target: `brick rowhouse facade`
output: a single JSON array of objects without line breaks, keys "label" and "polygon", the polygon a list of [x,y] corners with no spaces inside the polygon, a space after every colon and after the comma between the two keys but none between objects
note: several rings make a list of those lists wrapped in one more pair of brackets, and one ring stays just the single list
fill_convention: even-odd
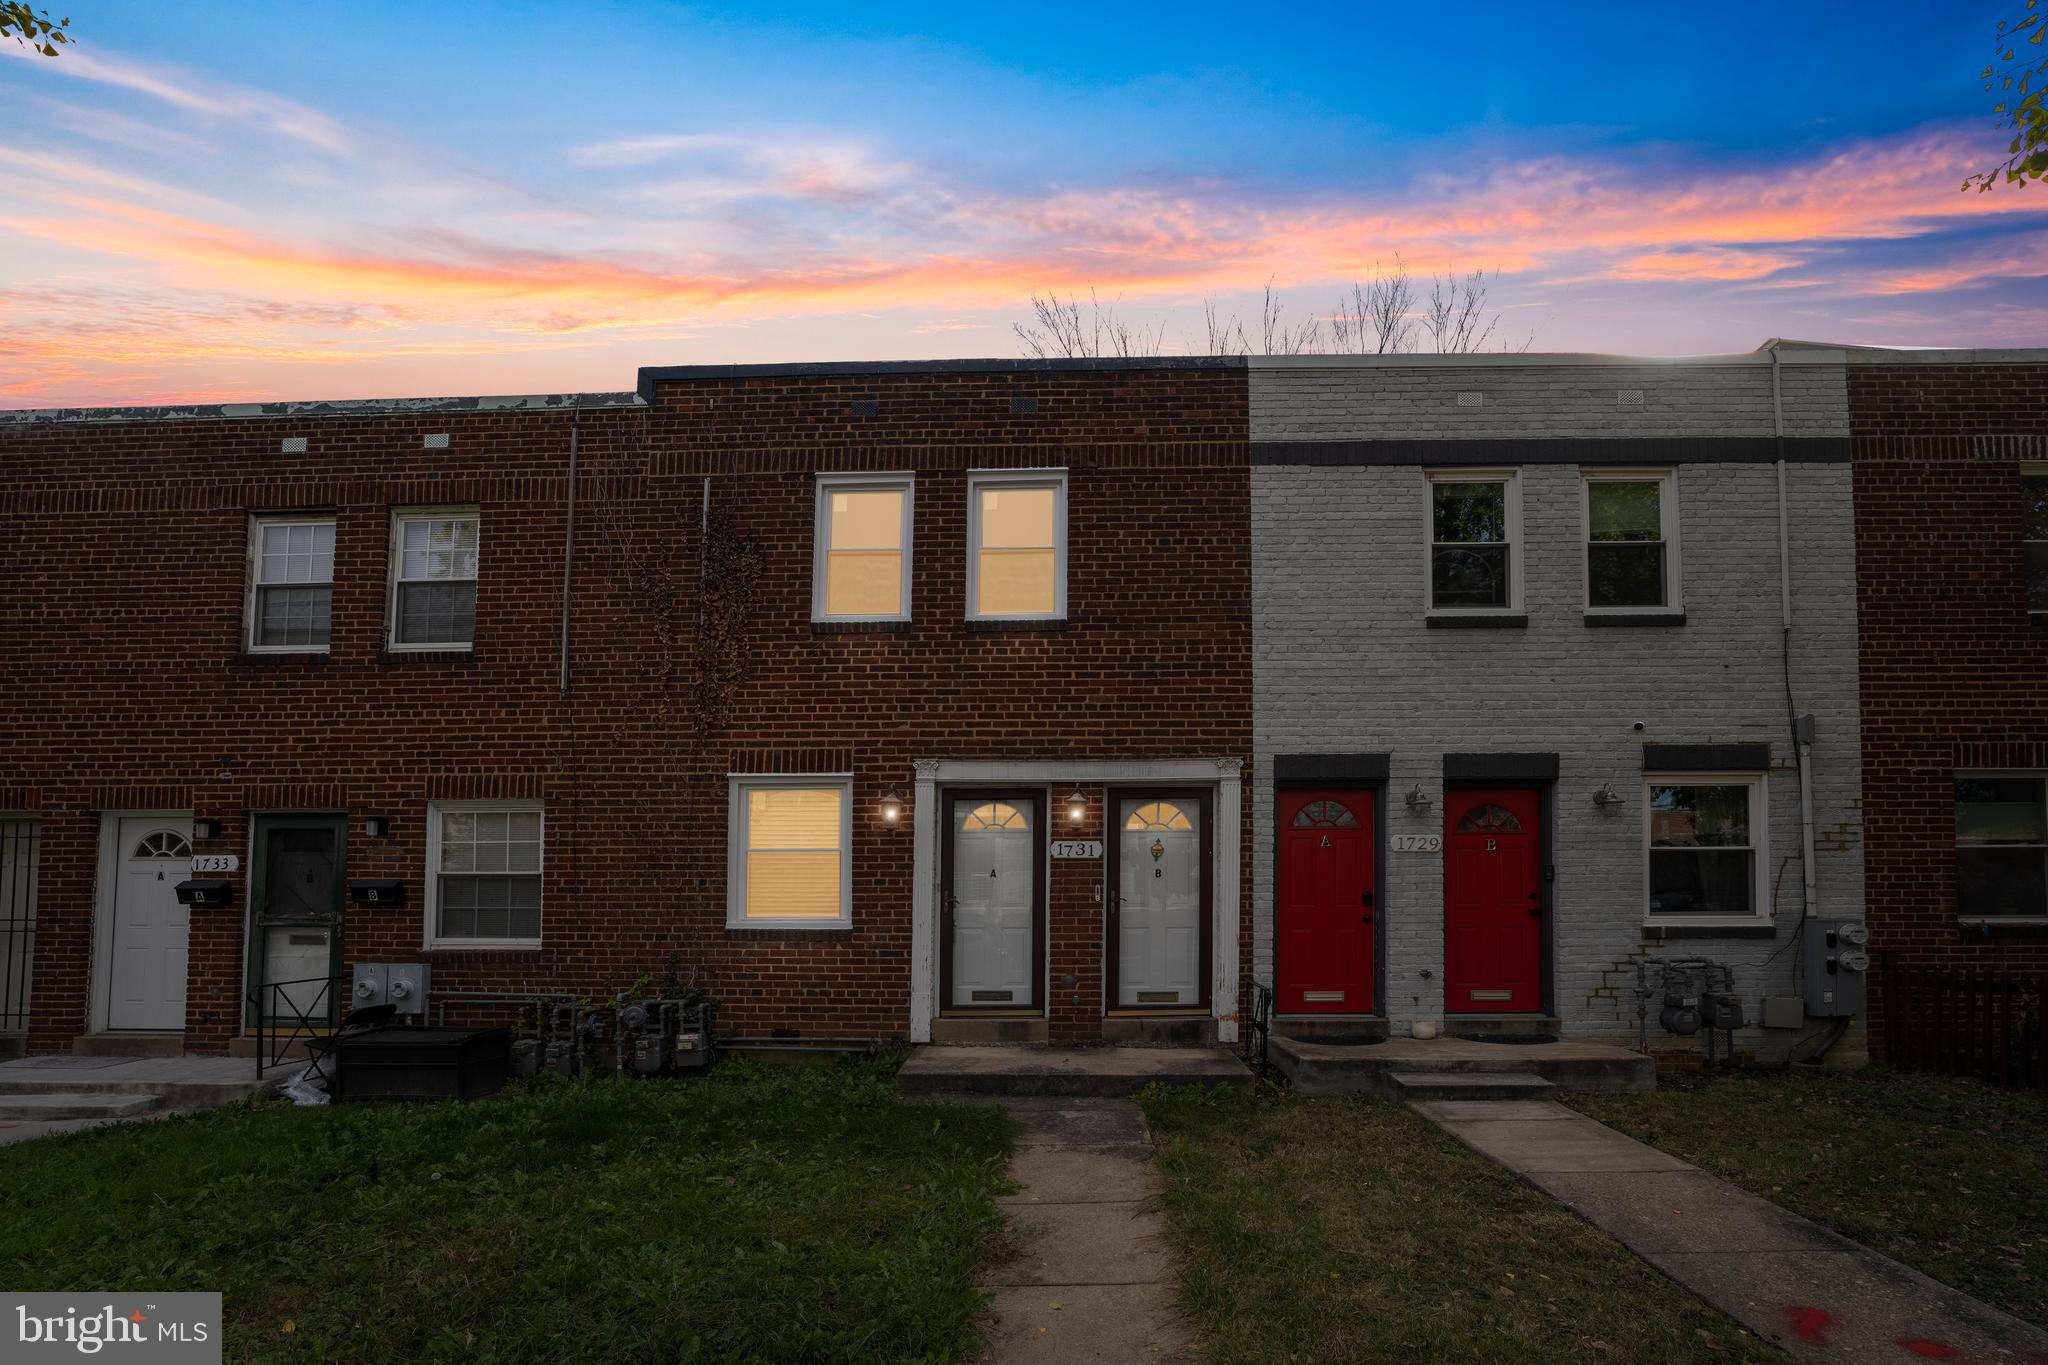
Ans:
[{"label": "brick rowhouse facade", "polygon": [[[1969,772],[2048,773],[2048,616],[2029,613],[2021,471],[2048,465],[2048,352],[1850,352],[1848,395],[1854,459],[1869,914],[1874,943],[1902,966],[2038,972],[2048,968],[2048,906],[2034,923],[1971,923],[1971,906],[1959,903],[1955,778]],[[1874,1032],[1882,1038],[1883,1001],[1873,1001]]]},{"label": "brick rowhouse facade", "polygon": [[[1198,790],[1216,824],[1204,893],[1216,925],[1203,1032],[1233,1037],[1250,934],[1238,900],[1250,863],[1237,775],[1252,747],[1246,378],[1240,361],[792,366],[644,371],[638,395],[10,415],[0,443],[0,815],[32,820],[39,841],[27,1047],[49,1051],[101,1030],[111,817],[123,811],[183,814],[222,826],[192,852],[240,856],[232,906],[191,910],[184,1046],[219,1052],[244,1030],[252,819],[281,811],[346,815],[345,878],[400,880],[402,906],[346,906],[340,961],[429,961],[440,991],[503,991],[456,1014],[504,1015],[518,993],[606,993],[673,964],[701,971],[728,1024],[746,1034],[839,1039],[974,1036],[936,997],[942,800],[951,787],[1033,789],[1052,839],[1106,840],[1105,801],[1151,790]],[[851,924],[837,929],[728,928],[728,815],[735,774],[851,774]],[[538,801],[546,839],[539,947],[423,949],[430,802]],[[1051,623],[965,620],[969,470],[1065,469],[1065,619]],[[875,624],[812,621],[817,474],[882,470],[915,475],[911,620]],[[407,654],[385,643],[394,508],[477,508],[480,546],[473,649]],[[335,521],[332,647],[324,654],[258,654],[245,648],[251,516],[312,510]],[[1107,1032],[1104,859],[1045,859],[1046,944],[1039,1018],[1011,1035],[1091,1040]],[[894,785],[908,809],[891,825],[879,797]],[[577,471],[564,613],[572,448]],[[1076,788],[1087,798],[1080,823],[1065,814]]]}]

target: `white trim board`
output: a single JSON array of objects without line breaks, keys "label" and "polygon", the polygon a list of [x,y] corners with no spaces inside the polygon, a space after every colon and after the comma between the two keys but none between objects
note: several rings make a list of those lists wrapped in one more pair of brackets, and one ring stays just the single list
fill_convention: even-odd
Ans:
[{"label": "white trim board", "polygon": [[[1212,882],[1212,1011],[1220,1043],[1238,1040],[1237,998],[1240,980],[1238,953],[1241,888],[1243,760],[1233,757],[1183,759],[1006,760],[922,759],[914,761],[913,839],[914,873],[909,1036],[912,1042],[930,1043],[938,996],[936,905],[940,888],[940,786],[975,784],[1053,787],[1061,783],[1201,786],[1215,792]],[[1050,983],[1045,1007],[1050,1014]]]}]

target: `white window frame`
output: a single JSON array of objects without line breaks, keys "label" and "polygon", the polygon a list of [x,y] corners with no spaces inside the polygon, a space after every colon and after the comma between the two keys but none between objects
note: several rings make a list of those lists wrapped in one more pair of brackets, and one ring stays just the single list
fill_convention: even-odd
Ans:
[{"label": "white window frame", "polygon": [[[912,617],[912,560],[915,492],[915,476],[909,473],[821,473],[816,476],[816,496],[814,520],[812,622],[909,621]],[[827,610],[831,522],[831,494],[857,492],[897,492],[902,494],[899,611],[891,614],[832,614]]]},{"label": "white window frame", "polygon": [[[339,553],[339,519],[333,512],[256,513],[249,516],[245,552],[245,588],[243,649],[250,654],[328,654],[332,648],[334,580],[332,576],[325,585],[330,593],[330,642],[323,645],[259,643],[258,593],[262,554],[262,537],[264,528],[277,525],[323,523],[335,527],[336,557]],[[297,586],[322,586],[308,583]]]},{"label": "white window frame", "polygon": [[[1669,614],[1683,611],[1682,578],[1682,556],[1680,551],[1677,470],[1667,467],[1637,468],[1601,468],[1581,468],[1581,513],[1580,558],[1583,609],[1587,614],[1620,616]],[[1591,601],[1591,525],[1590,494],[1593,484],[1601,482],[1654,483],[1659,483],[1660,531],[1664,547],[1666,603],[1652,606],[1595,606]]]},{"label": "white window frame", "polygon": [[[1698,926],[1712,928],[1739,928],[1771,923],[1774,919],[1769,870],[1769,820],[1768,773],[1712,771],[1643,773],[1641,789],[1643,816],[1641,831],[1642,878],[1640,896],[1644,925],[1654,927]],[[1650,910],[1653,806],[1652,790],[1655,786],[1747,786],[1750,790],[1750,827],[1753,858],[1752,914],[1746,915],[1677,915],[1657,916]]]},{"label": "white window frame", "polygon": [[[2030,478],[2048,478],[2048,464],[2033,463],[2020,465],[2019,476],[2024,492],[2024,481]],[[2021,588],[2023,597],[2029,596],[2024,555],[2027,546],[2048,543],[2024,537],[2021,542],[2023,551]],[[2028,609],[2031,618],[2048,618],[2048,609],[2036,609],[2029,604]],[[1998,922],[2011,922],[2008,920],[2002,920]]]},{"label": "white window frame", "polygon": [[[1012,470],[970,470],[968,477],[965,617],[969,620],[988,621],[1067,619],[1068,515],[1068,470],[1063,467]],[[1045,488],[1054,489],[1054,605],[1051,613],[984,613],[977,611],[979,562],[981,546],[980,491],[990,487]]]},{"label": "white window frame", "polygon": [[543,801],[534,800],[440,800],[427,803],[426,869],[423,899],[423,946],[428,949],[528,949],[541,947],[543,937],[489,939],[465,937],[444,938],[438,935],[439,886],[441,874],[441,816],[448,813],[535,813],[541,817],[541,867],[538,873],[542,890],[541,917],[543,935],[545,928],[547,818]]},{"label": "white window frame", "polygon": [[[1969,915],[1961,912],[1959,879],[1957,886],[1956,918],[1958,923],[1971,926],[1988,925],[2006,925],[2035,926],[2048,924],[2048,903],[2044,905],[2039,913],[2031,915]],[[2048,773],[2038,769],[1989,769],[1972,768],[1956,770],[1952,781],[1975,779],[2024,779],[2036,781],[2048,789]],[[1964,847],[1951,831],[1950,843],[1959,853]],[[2005,847],[2031,848],[2035,845],[2005,845]],[[2048,799],[2048,791],[2044,791],[2044,799]]]},{"label": "white window frame", "polygon": [[[1423,557],[1422,594],[1425,615],[1439,617],[1519,616],[1525,613],[1523,575],[1524,548],[1520,470],[1512,467],[1488,468],[1451,468],[1426,470],[1422,508]],[[1503,483],[1509,554],[1510,593],[1507,605],[1499,607],[1435,607],[1433,598],[1434,566],[1434,488],[1438,483],[1495,482]]]},{"label": "white window frame", "polygon": [[[399,588],[403,566],[403,539],[405,525],[417,521],[472,519],[478,523],[478,556],[477,577],[471,580],[480,590],[482,559],[481,515],[479,507],[472,505],[394,508],[391,513],[388,543],[384,646],[390,652],[474,652],[475,623],[473,618],[471,640],[463,642],[434,642],[412,643],[399,641]],[[461,582],[453,579],[423,579],[412,582]]]},{"label": "white window frame", "polygon": [[[852,882],[851,854],[854,828],[852,805],[853,776],[849,773],[823,774],[728,774],[728,865],[727,928],[757,930],[835,930],[851,928]],[[840,913],[833,917],[749,919],[746,915],[747,792],[756,788],[838,789],[841,796]]]}]

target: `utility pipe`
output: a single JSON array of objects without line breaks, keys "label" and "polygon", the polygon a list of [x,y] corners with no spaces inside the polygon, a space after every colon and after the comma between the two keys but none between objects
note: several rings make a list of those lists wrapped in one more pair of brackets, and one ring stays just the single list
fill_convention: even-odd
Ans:
[{"label": "utility pipe", "polygon": [[571,594],[576,517],[580,420],[580,400],[572,410],[572,425],[569,445],[562,595],[560,618],[559,688],[565,697],[570,691],[570,664]]},{"label": "utility pipe", "polygon": [[1799,786],[1802,841],[1802,923],[1818,912],[1815,823],[1813,813],[1810,729],[1801,723],[1793,697],[1790,654],[1793,625],[1788,492],[1780,342],[1770,345],[1780,552],[1783,669],[1789,716],[1795,745]]}]

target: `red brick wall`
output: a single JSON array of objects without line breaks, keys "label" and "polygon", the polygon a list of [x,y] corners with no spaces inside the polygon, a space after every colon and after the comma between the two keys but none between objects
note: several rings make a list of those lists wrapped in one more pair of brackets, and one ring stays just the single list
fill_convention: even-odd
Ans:
[{"label": "red brick wall", "polygon": [[[1990,929],[1960,925],[1956,920],[1953,776],[1960,768],[2048,768],[2048,628],[2027,613],[2019,473],[2021,461],[2048,461],[2048,366],[1851,365],[1848,374],[1854,457],[1868,913],[1875,943],[1901,963],[1972,970],[2048,970],[2048,930],[2017,926]],[[1883,1001],[1873,1003],[1874,1036],[1881,1036]]]},{"label": "red brick wall", "polygon": [[[570,694],[556,680],[569,415],[566,410],[0,426],[0,788],[44,817],[32,1046],[56,1047],[85,1030],[99,810],[188,807],[224,821],[223,839],[198,851],[247,854],[246,814],[295,809],[348,811],[347,875],[404,879],[406,906],[347,911],[346,958],[432,960],[438,989],[609,991],[675,958],[703,968],[730,1021],[751,1032],[898,1036],[908,1020],[912,832],[875,816],[874,793],[892,780],[910,792],[914,758],[1250,756],[1250,661],[1246,401],[1242,370],[687,381],[660,385],[653,407],[582,413]],[[829,934],[724,929],[727,773],[769,767],[855,772],[854,927]],[[546,801],[545,946],[538,952],[421,952],[427,801],[492,796]],[[1060,464],[1069,468],[1069,621],[1061,631],[969,631],[963,618],[966,469]],[[814,469],[916,471],[915,618],[907,631],[819,633],[809,623]],[[465,502],[482,507],[482,567],[473,655],[393,655],[382,650],[389,509]],[[338,524],[333,649],[325,658],[242,653],[245,522],[250,511],[334,508]],[[726,726],[700,736],[693,712],[700,528],[707,477],[712,497],[765,552]],[[187,1044],[218,1049],[238,1027],[246,904],[194,912]],[[1079,921],[1101,911],[1086,866],[1054,870],[1051,950],[1083,983],[1068,1035],[1095,1030],[1100,952]],[[361,817],[389,815],[391,836],[367,840]],[[425,432],[450,432],[450,450],[422,450]],[[284,436],[309,437],[306,455],[279,454]],[[1013,396],[1038,397],[1037,414],[1013,413]]]}]

